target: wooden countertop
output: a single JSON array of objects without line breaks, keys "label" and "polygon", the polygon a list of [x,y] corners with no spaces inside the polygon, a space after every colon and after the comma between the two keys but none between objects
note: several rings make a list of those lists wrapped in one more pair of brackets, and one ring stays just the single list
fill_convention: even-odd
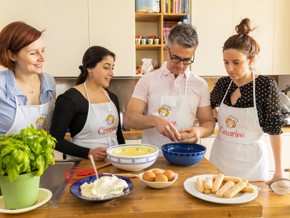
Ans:
[{"label": "wooden countertop", "polygon": [[124,137],[124,138],[128,140],[129,139],[140,139],[142,137],[143,133],[143,131],[141,130],[136,130],[132,129],[128,131],[124,131],[122,132]]},{"label": "wooden countertop", "polygon": [[[201,217],[205,218],[220,217],[275,217],[289,217],[290,211],[290,195],[279,196],[269,190],[267,186],[262,183],[252,183],[261,188],[259,195],[256,199],[250,202],[242,204],[219,204],[207,202],[194,197],[187,193],[184,189],[183,184],[185,180],[193,176],[203,174],[214,174],[219,173],[219,170],[207,160],[203,159],[199,164],[189,167],[181,167],[170,165],[163,157],[159,157],[155,164],[149,168],[156,168],[171,169],[179,174],[178,180],[171,186],[165,189],[150,189],[137,178],[130,179],[134,185],[132,192],[123,197],[113,201],[99,204],[86,202],[77,198],[70,193],[70,187],[73,182],[68,184],[58,205],[56,208],[47,207],[38,208],[32,211],[21,214],[17,214],[12,217],[60,217],[109,217],[111,218],[116,217],[120,218],[125,217],[136,217],[140,218],[147,217],[153,218],[166,217]],[[110,173],[116,173],[125,172],[110,165],[109,167],[99,170],[99,173],[109,172]],[[80,167],[91,167],[90,163],[87,159],[81,162]],[[9,214],[1,214],[1,217],[11,217]],[[96,162],[97,166],[103,165],[103,162]]]},{"label": "wooden countertop", "polygon": [[282,128],[283,133],[290,133],[290,126],[287,126],[285,127]]}]

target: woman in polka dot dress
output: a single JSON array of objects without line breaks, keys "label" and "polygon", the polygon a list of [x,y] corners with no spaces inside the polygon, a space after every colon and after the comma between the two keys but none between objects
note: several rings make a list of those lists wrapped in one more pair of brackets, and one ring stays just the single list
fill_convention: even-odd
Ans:
[{"label": "woman in polka dot dress", "polygon": [[274,179],[282,177],[281,156],[281,127],[285,124],[282,117],[279,93],[276,82],[270,77],[255,74],[251,66],[260,50],[258,43],[252,37],[247,34],[252,30],[250,26],[250,20],[247,18],[242,20],[240,24],[236,26],[237,34],[232,36],[225,41],[223,48],[223,56],[225,68],[229,76],[220,78],[211,93],[211,104],[214,114],[218,121],[219,130],[211,151],[210,160],[216,166],[224,173],[231,176],[236,176],[247,179],[250,181],[267,181],[269,173],[267,147],[263,139],[264,132],[269,134],[270,136],[275,163],[275,172],[272,179]]}]

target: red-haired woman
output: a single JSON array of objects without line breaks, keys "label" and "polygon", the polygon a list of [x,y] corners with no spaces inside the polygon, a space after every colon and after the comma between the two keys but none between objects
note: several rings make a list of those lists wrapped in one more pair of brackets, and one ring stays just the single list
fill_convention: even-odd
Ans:
[{"label": "red-haired woman", "polygon": [[45,45],[42,37],[42,32],[23,22],[13,22],[4,27],[0,33],[0,65],[5,66],[6,70],[0,72],[0,134],[4,134],[19,133],[20,130],[31,124],[35,125],[38,128],[49,130],[54,107],[55,81],[53,77],[43,72],[43,64],[45,60]]}]

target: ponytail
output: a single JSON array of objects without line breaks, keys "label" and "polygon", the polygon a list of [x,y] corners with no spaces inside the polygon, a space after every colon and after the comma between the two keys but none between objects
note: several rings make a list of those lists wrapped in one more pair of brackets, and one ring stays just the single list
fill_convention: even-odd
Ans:
[{"label": "ponytail", "polygon": [[85,82],[88,76],[88,73],[86,69],[81,65],[80,64],[79,68],[81,72],[78,77],[76,82],[76,86],[77,85],[81,84]]}]

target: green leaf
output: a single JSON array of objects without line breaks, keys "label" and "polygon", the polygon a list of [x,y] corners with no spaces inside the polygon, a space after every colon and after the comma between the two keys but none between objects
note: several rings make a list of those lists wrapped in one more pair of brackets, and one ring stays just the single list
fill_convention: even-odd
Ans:
[{"label": "green leaf", "polygon": [[19,134],[11,134],[7,136],[3,134],[0,134],[0,175],[8,175],[9,179],[13,180],[21,173],[26,173],[36,171],[38,176],[42,175],[47,168],[49,164],[54,164],[54,158],[52,154],[55,148],[56,143],[56,139],[49,134],[45,131],[36,129],[33,125],[31,125],[21,130]]},{"label": "green leaf", "polygon": [[24,154],[24,152],[20,149],[14,149],[13,151],[12,149],[11,155],[13,159],[15,162],[15,163],[20,164],[23,162]]},{"label": "green leaf", "polygon": [[10,161],[8,165],[7,166],[7,171],[8,177],[11,182],[13,182],[20,173],[20,169],[19,165],[14,162],[15,161]]}]

